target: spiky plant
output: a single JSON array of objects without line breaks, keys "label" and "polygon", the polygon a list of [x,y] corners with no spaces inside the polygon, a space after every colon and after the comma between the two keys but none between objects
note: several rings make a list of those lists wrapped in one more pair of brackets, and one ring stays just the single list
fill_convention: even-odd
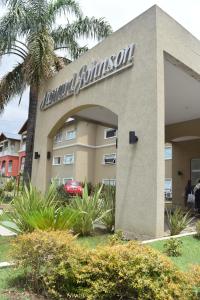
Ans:
[{"label": "spiky plant", "polygon": [[[76,0],[0,0],[1,4],[5,5],[6,11],[0,22],[0,57],[7,55],[16,55],[19,59],[18,64],[0,80],[0,111],[3,111],[8,102],[12,99],[13,96],[19,95],[20,99],[25,89],[30,86],[28,119],[27,132],[27,142],[26,147],[27,153],[25,162],[24,175],[25,182],[27,183],[31,176],[34,138],[34,134],[39,85],[45,80],[49,78],[57,72],[72,59],[79,57],[83,52],[87,51],[87,47],[81,47],[77,40],[82,37],[100,40],[110,34],[111,28],[109,24],[102,18],[98,19],[94,18],[84,17],[80,7]],[[59,49],[63,49],[67,50],[68,58],[59,56],[54,52]],[[61,26],[56,25],[57,17],[65,16],[65,25]],[[71,23],[67,16],[73,16]]]}]

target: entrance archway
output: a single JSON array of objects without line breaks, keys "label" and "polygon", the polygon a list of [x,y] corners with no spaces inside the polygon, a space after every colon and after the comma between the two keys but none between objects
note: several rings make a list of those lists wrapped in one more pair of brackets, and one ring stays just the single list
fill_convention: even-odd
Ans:
[{"label": "entrance archway", "polygon": [[[154,18],[155,14],[155,8],[146,13],[142,18],[135,19],[62,70],[53,78],[44,83],[40,88],[35,135],[34,156],[32,172],[32,183],[41,190],[45,192],[51,177],[51,162],[49,158],[52,154],[53,138],[57,131],[68,118],[77,114],[81,118],[88,118],[95,115],[95,107],[106,109],[118,116],[118,137],[116,181],[117,188],[116,203],[116,229],[121,229],[127,238],[145,238],[162,236],[164,231],[164,163],[163,159],[164,139],[164,95],[162,87],[163,81],[158,89],[158,70],[161,74],[161,69],[157,68],[156,46],[154,30],[155,25]],[[98,120],[98,112],[95,119],[112,128],[110,117],[105,115],[103,120]],[[84,109],[88,109],[87,115],[81,115]]]},{"label": "entrance archway", "polygon": [[[68,180],[77,180],[80,182],[89,182],[94,185],[98,183],[110,184],[115,185],[116,181],[117,155],[117,140],[118,118],[116,114],[104,107],[96,106],[90,106],[86,107],[81,107],[74,114],[74,112],[67,114],[67,118],[61,125],[60,120],[54,125],[49,135],[53,142],[52,150],[49,155],[49,159],[51,171],[49,174],[49,182],[54,179],[58,185],[64,184]],[[55,135],[52,134],[56,131]]]}]

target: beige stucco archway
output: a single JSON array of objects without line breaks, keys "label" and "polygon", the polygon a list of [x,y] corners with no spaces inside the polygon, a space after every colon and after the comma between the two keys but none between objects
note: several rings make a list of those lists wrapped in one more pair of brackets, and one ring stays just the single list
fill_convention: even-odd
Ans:
[{"label": "beige stucco archway", "polygon": [[[166,79],[175,78],[174,67],[170,65],[169,72],[165,74],[165,64],[166,60],[177,67],[183,69],[191,77],[199,82],[200,66],[200,42],[155,5],[153,7],[126,25],[58,73],[55,77],[41,85],[37,115],[34,151],[40,154],[40,159],[33,159],[32,183],[43,191],[47,188],[49,167],[50,163],[47,159],[47,152],[52,150],[51,137],[57,126],[68,116],[84,107],[99,106],[107,108],[118,116],[118,154],[117,179],[116,228],[122,229],[128,237],[157,237],[163,235],[164,227],[164,176],[165,172],[164,161],[164,142],[168,141],[167,130],[165,136],[165,125],[173,126],[178,115],[178,123],[184,121],[184,107],[179,96],[172,93],[165,83],[173,83],[173,80],[167,81]],[[84,65],[89,66],[94,61],[99,61],[118,53],[120,62],[121,50],[133,43],[135,44],[134,59],[134,64],[119,70],[88,86],[76,94],[76,93],[43,111],[39,109],[46,92],[54,90],[66,81],[71,79]],[[134,131],[139,139],[137,144],[129,144],[129,131]],[[196,106],[195,113],[189,119],[200,117],[197,98],[193,97]],[[180,103],[180,114],[170,114],[176,110],[176,103]],[[177,96],[175,101],[173,96]],[[195,133],[191,135],[200,135]]]}]

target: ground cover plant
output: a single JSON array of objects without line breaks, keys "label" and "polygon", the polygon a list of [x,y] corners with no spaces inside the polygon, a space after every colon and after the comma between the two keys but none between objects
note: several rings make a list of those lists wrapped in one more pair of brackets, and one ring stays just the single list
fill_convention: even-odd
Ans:
[{"label": "ground cover plant", "polygon": [[190,224],[193,219],[194,218],[190,217],[190,212],[184,212],[181,208],[177,208],[173,211],[174,210],[167,210],[167,219],[170,232],[170,235],[178,235],[182,231]]},{"label": "ground cover plant", "polygon": [[172,257],[181,256],[182,252],[182,240],[173,238],[172,238],[168,240],[164,243],[163,248],[164,246],[164,252],[169,256],[174,256]]},{"label": "ground cover plant", "polygon": [[14,247],[14,256],[19,266],[23,267],[26,271],[26,277],[30,287],[36,290],[41,294],[45,294],[47,298],[60,299],[118,299],[127,299],[153,300],[170,299],[183,300],[196,299],[193,288],[188,279],[187,275],[174,266],[170,260],[151,248],[140,244],[136,242],[121,243],[118,241],[112,244],[103,245],[94,249],[85,248],[77,242],[76,237],[66,232],[53,231],[53,232],[35,232],[19,236],[16,240]]}]

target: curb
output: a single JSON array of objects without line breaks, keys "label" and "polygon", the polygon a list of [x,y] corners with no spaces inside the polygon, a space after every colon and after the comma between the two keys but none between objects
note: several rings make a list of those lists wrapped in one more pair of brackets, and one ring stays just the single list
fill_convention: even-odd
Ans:
[{"label": "curb", "polygon": [[0,262],[0,269],[11,267],[15,265],[14,263],[10,262]]},{"label": "curb", "polygon": [[146,244],[154,242],[159,241],[167,240],[173,238],[179,238],[187,236],[189,236],[194,235],[198,232],[194,231],[189,233],[184,233],[177,235],[164,237],[155,239],[146,240],[141,242],[142,244]]}]

